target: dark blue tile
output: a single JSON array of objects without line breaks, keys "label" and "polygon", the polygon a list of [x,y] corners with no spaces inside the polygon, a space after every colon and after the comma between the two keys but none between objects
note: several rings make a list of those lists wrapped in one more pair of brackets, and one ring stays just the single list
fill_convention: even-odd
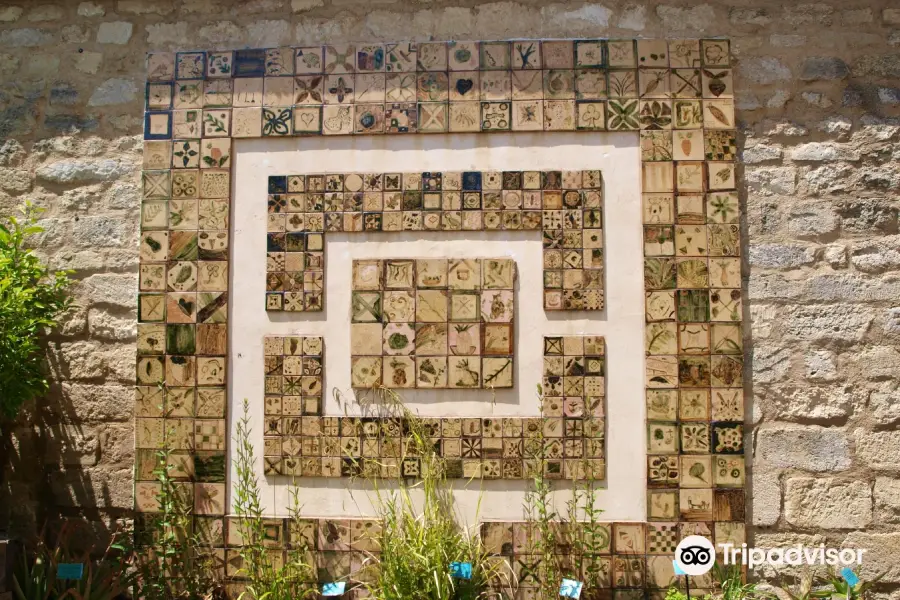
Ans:
[{"label": "dark blue tile", "polygon": [[285,233],[280,232],[278,233],[267,233],[267,252],[285,252]]},{"label": "dark blue tile", "polygon": [[234,77],[264,77],[266,68],[266,51],[262,49],[247,49],[243,50],[236,50],[234,58]]},{"label": "dark blue tile", "polygon": [[270,176],[268,182],[268,194],[278,194],[287,193],[287,176]]},{"label": "dark blue tile", "polygon": [[464,191],[480,191],[482,187],[482,173],[477,171],[475,172],[464,172],[462,185]]}]

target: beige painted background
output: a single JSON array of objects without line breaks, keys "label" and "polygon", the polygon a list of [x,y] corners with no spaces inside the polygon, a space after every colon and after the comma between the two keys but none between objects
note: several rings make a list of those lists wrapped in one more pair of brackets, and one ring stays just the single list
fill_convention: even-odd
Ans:
[{"label": "beige painted background", "polygon": [[[261,454],[264,384],[262,339],[265,334],[304,334],[325,336],[325,415],[360,414],[350,384],[349,316],[352,260],[364,258],[513,256],[517,265],[516,309],[515,388],[495,391],[409,390],[403,393],[404,402],[423,416],[538,416],[537,388],[542,370],[542,336],[565,334],[600,334],[607,338],[608,481],[597,499],[606,519],[643,521],[645,516],[643,365],[643,293],[640,215],[639,153],[635,134],[530,134],[348,138],[264,139],[239,141],[235,152],[232,269],[229,407],[232,424],[241,415],[243,398],[250,400],[256,450]],[[604,175],[605,245],[615,251],[606,255],[607,309],[601,313],[547,314],[542,307],[542,249],[539,232],[429,232],[326,234],[326,310],[322,313],[268,313],[264,310],[267,177],[271,175],[331,172],[394,172],[417,171],[599,169]],[[463,520],[521,518],[525,481],[458,481],[454,495]],[[299,478],[306,516],[372,516],[369,484],[339,479]],[[284,515],[289,502],[290,477],[263,477],[261,459],[257,465],[268,512]],[[561,509],[569,494],[563,492],[556,497]],[[337,389],[345,403],[331,394]]]}]

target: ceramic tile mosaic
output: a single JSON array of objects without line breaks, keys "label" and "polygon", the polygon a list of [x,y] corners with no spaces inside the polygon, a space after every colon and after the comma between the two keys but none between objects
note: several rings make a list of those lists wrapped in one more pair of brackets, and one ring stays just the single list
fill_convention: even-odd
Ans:
[{"label": "ceramic tile mosaic", "polygon": [[[156,511],[153,456],[166,439],[174,449],[175,476],[193,489],[198,522],[222,532],[225,509],[224,451],[228,438],[218,436],[225,415],[227,339],[231,138],[295,135],[349,135],[552,130],[632,130],[639,139],[642,163],[648,432],[648,503],[646,531],[654,535],[633,552],[646,560],[610,559],[605,566],[617,596],[640,595],[640,587],[665,588],[672,562],[652,554],[654,548],[668,548],[675,527],[679,538],[693,533],[741,543],[745,538],[742,362],[742,310],[736,129],[730,43],[725,39],[627,40],[587,39],[355,44],[210,52],[150,53],[146,94],[138,312],[135,507],[140,511]],[[442,209],[434,228],[482,230],[496,222],[490,210]],[[566,263],[551,262],[546,309],[580,306],[576,294],[566,292]],[[556,234],[544,241],[552,262],[566,245],[566,214],[550,216],[545,229],[542,197],[540,224],[522,228],[564,232],[561,249]],[[309,285],[279,293],[302,293],[303,311],[322,301],[314,275]],[[342,208],[339,220],[344,231],[361,229],[364,218]],[[376,208],[370,226],[389,232],[397,220]],[[346,566],[353,561],[335,556],[330,544],[321,564]],[[302,268],[269,272],[297,273],[318,269],[304,261],[310,250],[305,236]],[[399,218],[399,229],[417,229],[420,217]],[[516,573],[529,574],[528,560],[522,560]],[[300,311],[300,296],[292,297],[292,308]]]},{"label": "ceramic tile mosaic", "polygon": [[[641,588],[664,590],[677,583],[671,558],[678,539],[693,534],[700,534],[724,543],[731,540],[734,532],[730,530],[710,531],[691,523],[598,522],[589,529],[596,552],[590,556],[580,556],[575,548],[575,537],[586,534],[578,527],[556,525],[554,533],[557,540],[554,556],[559,565],[581,565],[582,570],[575,575],[598,586],[584,589],[586,594],[600,590],[615,590],[618,597],[640,597]],[[273,518],[265,521],[266,545],[276,562],[286,560],[290,551],[299,551],[307,556],[313,568],[306,576],[310,584],[339,580],[346,581],[348,593],[354,598],[372,574],[365,566],[365,558],[381,552],[380,525],[375,519],[293,519]],[[486,552],[498,570],[492,586],[503,597],[538,598],[542,557],[537,546],[540,536],[534,525],[524,521],[482,521],[479,526],[479,533]],[[226,573],[231,579],[230,591],[241,590],[243,562],[239,552],[242,538],[239,522],[232,517],[203,523],[204,529],[225,546],[222,556]],[[702,575],[692,581],[700,590],[712,586],[711,575]]]},{"label": "ceramic tile mosaic", "polygon": [[511,258],[487,258],[451,259],[417,259],[354,260],[352,268],[351,347],[351,380],[354,387],[369,388],[382,386],[390,388],[513,388],[515,338],[514,333],[516,264]]},{"label": "ceramic tile mosaic", "polygon": [[323,338],[315,336],[266,336],[263,341],[264,351],[265,390],[264,409],[265,420],[264,435],[265,474],[300,474],[299,448],[303,419],[322,415],[325,348]]},{"label": "ceramic tile mosaic", "polygon": [[578,171],[495,171],[323,174],[271,176],[268,182],[267,284],[266,309],[270,311],[322,311],[324,306],[324,239],[325,232],[473,231],[525,230],[540,231],[543,245],[544,310],[602,310],[604,306],[603,194],[600,170]]},{"label": "ceramic tile mosaic", "polygon": [[[541,416],[532,418],[512,417],[469,418],[426,418],[423,422],[438,454],[446,460],[448,478],[527,479],[543,464],[545,476],[552,479],[606,479],[605,419],[605,349],[603,337],[592,336],[544,337],[544,403]],[[266,425],[264,441],[265,473],[297,477],[417,477],[419,472],[418,457],[409,454],[403,438],[409,428],[403,419],[380,417],[331,417],[322,415],[322,379],[324,352],[321,337],[265,337],[265,405]],[[438,285],[445,279],[451,284],[462,284],[468,292],[476,289],[471,260],[457,262],[457,269],[449,268],[436,278],[432,269],[407,273],[396,271],[380,282],[387,266],[383,264],[373,282],[360,272],[367,293],[396,284],[418,280]],[[371,300],[354,302],[354,323],[378,326],[380,333],[371,335],[373,357],[379,352],[384,340],[396,335],[414,335],[414,329],[394,329],[382,321],[385,311],[414,315],[417,307],[411,302],[386,303]],[[449,337],[439,345],[429,336],[428,350],[444,349],[451,341]],[[479,280],[508,285],[506,277],[485,279],[483,271]],[[513,317],[496,309],[494,318]]]}]

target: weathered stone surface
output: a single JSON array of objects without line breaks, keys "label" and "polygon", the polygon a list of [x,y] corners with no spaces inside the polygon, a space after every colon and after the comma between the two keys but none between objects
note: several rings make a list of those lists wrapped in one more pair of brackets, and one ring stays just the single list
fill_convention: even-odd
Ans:
[{"label": "weathered stone surface", "polygon": [[19,193],[28,191],[31,187],[31,175],[29,171],[21,169],[7,168],[0,168],[0,189],[13,193]]},{"label": "weathered stone surface", "polygon": [[27,19],[32,22],[53,21],[62,18],[64,14],[62,7],[54,5],[43,5],[41,6],[37,6],[31,9],[28,14]]},{"label": "weathered stone surface", "polygon": [[895,78],[900,76],[900,54],[892,54],[888,55],[867,55],[859,58],[852,66],[852,71],[854,75],[861,76],[872,76],[890,78]]},{"label": "weathered stone surface", "polygon": [[252,23],[247,26],[247,40],[249,45],[253,47],[261,47],[267,45],[275,45],[289,43],[291,36],[291,30],[289,22],[284,20],[263,20]]},{"label": "weathered stone surface", "polygon": [[855,433],[855,454],[860,463],[865,465],[872,469],[888,471],[895,471],[900,470],[900,431],[879,431],[869,432],[858,428]]},{"label": "weathered stone surface", "polygon": [[855,245],[851,253],[851,262],[855,268],[863,272],[872,273],[877,273],[900,268],[900,236],[888,236],[890,237],[879,238],[863,243]]},{"label": "weathered stone surface", "polygon": [[781,492],[779,476],[775,473],[760,470],[754,473],[751,481],[752,499],[751,503],[752,523],[759,526],[771,526],[778,522],[781,512]]},{"label": "weathered stone surface", "polygon": [[790,353],[785,349],[779,346],[774,346],[759,344],[754,350],[754,363],[756,375],[756,380],[762,383],[770,383],[781,380],[785,377],[790,366]]},{"label": "weathered stone surface", "polygon": [[873,493],[875,512],[875,517],[879,522],[888,523],[900,523],[900,480],[886,477],[877,477],[875,481]]},{"label": "weathered stone surface", "polygon": [[826,3],[816,2],[818,3],[807,3],[785,6],[785,13],[784,17],[788,23],[795,26],[802,25],[815,25],[830,26],[833,22],[833,18],[834,8]]},{"label": "weathered stone surface", "polygon": [[900,533],[867,533],[858,531],[849,533],[843,543],[843,547],[866,549],[867,551],[858,572],[861,578],[870,579],[880,576],[880,581],[886,583],[900,583],[900,563],[895,558],[900,555]]},{"label": "weathered stone surface", "polygon": [[93,74],[97,73],[103,57],[102,53],[85,51],[84,53],[78,55],[75,60],[75,67],[80,71],[86,73]]},{"label": "weathered stone surface", "polygon": [[161,23],[148,25],[146,28],[148,35],[148,43],[154,46],[158,46],[179,43],[187,34],[188,23],[184,22],[177,23]]},{"label": "weathered stone surface", "polygon": [[166,15],[174,11],[173,0],[156,0],[149,2],[142,0],[118,0],[116,4],[116,8],[118,12],[140,15],[154,14],[159,15]]},{"label": "weathered stone surface", "polygon": [[51,427],[52,434],[49,438],[48,448],[44,458],[45,464],[58,464],[66,466],[91,466],[97,464],[100,452],[98,432],[95,427],[83,426],[68,424],[63,424]]},{"label": "weathered stone surface", "polygon": [[896,25],[900,25],[900,8],[887,8],[882,11],[882,18],[886,24]]},{"label": "weathered stone surface", "polygon": [[131,480],[132,468],[112,468],[99,466],[85,469],[75,467],[65,469],[53,474],[49,477],[51,490],[57,503],[62,506],[92,506],[102,508],[131,508],[133,504],[132,485],[122,485],[122,482]]},{"label": "weathered stone surface", "polygon": [[765,268],[794,268],[815,263],[814,248],[793,244],[757,244],[750,247],[750,266]]},{"label": "weathered stone surface", "polygon": [[122,21],[116,21],[114,22],[105,22],[100,24],[97,33],[97,42],[103,44],[116,44],[121,45],[127,43],[131,37],[133,29],[133,23]]},{"label": "weathered stone surface", "polygon": [[830,143],[809,143],[792,148],[789,153],[789,158],[796,161],[856,161],[860,159],[860,155],[859,151],[851,147],[845,145]]},{"label": "weathered stone surface", "polygon": [[866,527],[872,522],[872,489],[866,482],[860,481],[845,482],[831,478],[820,479],[801,477],[787,479],[785,483],[785,517],[790,524],[807,529],[854,529]]},{"label": "weathered stone surface", "polygon": [[835,57],[812,57],[805,60],[801,66],[800,77],[803,81],[830,80],[843,79],[849,75],[850,71],[847,65],[842,59]]},{"label": "weathered stone surface", "polygon": [[828,350],[814,350],[807,353],[804,362],[807,380],[817,382],[832,382],[840,379],[836,359],[835,353]]},{"label": "weathered stone surface", "polygon": [[0,8],[0,22],[13,22],[19,19],[23,13],[24,9],[18,6],[7,6]]},{"label": "weathered stone surface", "polygon": [[296,13],[308,11],[309,10],[320,6],[324,6],[324,0],[291,0],[291,7],[292,11]]},{"label": "weathered stone surface", "polygon": [[751,145],[748,139],[748,143],[743,150],[742,155],[742,159],[745,164],[753,164],[782,159],[783,154],[782,146],[779,144],[771,144],[755,143]]},{"label": "weathered stone surface", "polygon": [[42,30],[29,28],[8,30],[0,32],[0,46],[19,47],[32,47],[41,46],[52,42],[53,36],[49,33]]},{"label": "weathered stone surface", "polygon": [[862,340],[874,320],[874,313],[870,308],[848,305],[819,305],[817,306],[800,306],[788,312],[789,321],[786,326],[785,333],[788,337],[806,341],[835,342],[857,342]]},{"label": "weathered stone surface", "polygon": [[37,169],[36,173],[37,179],[59,184],[86,183],[100,181],[108,181],[116,179],[130,173],[134,167],[123,161],[113,159],[91,160],[66,159],[48,164]]},{"label": "weathered stone surface", "polygon": [[846,267],[848,263],[847,254],[847,246],[840,244],[833,244],[826,246],[823,257],[829,265],[836,269]]},{"label": "weathered stone surface", "polygon": [[769,41],[773,46],[791,48],[803,46],[807,40],[805,36],[794,34],[773,34],[769,37]]},{"label": "weathered stone surface", "polygon": [[865,395],[857,394],[852,388],[835,385],[804,385],[800,386],[789,384],[767,386],[759,398],[766,416],[774,420],[805,423],[844,423],[854,411],[854,407],[864,405]]},{"label": "weathered stone surface", "polygon": [[51,414],[62,416],[79,421],[106,422],[119,422],[130,423],[133,416],[134,387],[106,383],[98,385],[72,382],[53,387],[50,396],[52,401],[48,404]]},{"label": "weathered stone surface", "polygon": [[129,238],[134,225],[119,217],[111,216],[97,216],[95,217],[82,217],[72,225],[72,240],[75,245],[87,248],[118,247],[122,246],[125,240]]},{"label": "weathered stone surface", "polygon": [[137,87],[131,80],[117,79],[108,79],[101,84],[93,93],[88,103],[91,106],[106,106],[130,102],[136,97]]},{"label": "weathered stone surface", "polygon": [[836,231],[840,225],[840,221],[833,208],[826,203],[820,201],[796,205],[792,208],[787,222],[789,232],[797,237],[806,238],[813,238],[830,234]]},{"label": "weathered stone surface", "polygon": [[136,307],[137,279],[136,275],[130,274],[97,274],[82,280],[78,285],[78,292],[91,299],[94,303],[105,304],[128,308]]},{"label": "weathered stone surface", "polygon": [[77,12],[79,16],[86,17],[100,17],[105,15],[105,9],[97,3],[88,1],[89,2],[81,2],[78,7]]},{"label": "weathered stone surface", "polygon": [[791,77],[791,70],[786,66],[776,57],[769,56],[767,57],[756,57],[742,63],[739,70],[740,74],[745,78],[758,84],[771,84],[783,81],[788,81]]},{"label": "weathered stone surface", "polygon": [[616,24],[619,28],[634,31],[642,31],[646,26],[646,18],[647,14],[646,7],[641,5],[628,4],[622,10]]},{"label": "weathered stone surface", "polygon": [[848,440],[844,429],[810,426],[773,426],[757,430],[755,459],[770,468],[797,469],[816,472],[842,471],[851,467],[851,460]]},{"label": "weathered stone surface", "polygon": [[710,4],[701,4],[688,8],[682,8],[670,6],[658,6],[656,12],[664,27],[668,30],[682,31],[685,30],[702,30],[706,24],[715,19],[715,10]]},{"label": "weathered stone surface", "polygon": [[765,195],[782,194],[791,194],[795,191],[796,181],[796,169],[793,167],[754,167],[745,169],[745,178],[750,189],[761,193]]},{"label": "weathered stone surface", "polygon": [[120,341],[133,341],[136,336],[135,314],[114,315],[104,310],[92,309],[88,311],[88,322],[89,332],[93,338]]}]

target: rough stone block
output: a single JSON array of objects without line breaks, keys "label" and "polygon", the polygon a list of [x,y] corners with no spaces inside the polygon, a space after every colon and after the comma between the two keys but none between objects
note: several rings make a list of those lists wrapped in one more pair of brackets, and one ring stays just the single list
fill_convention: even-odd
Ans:
[{"label": "rough stone block", "polygon": [[875,508],[875,517],[879,522],[896,524],[900,522],[900,480],[886,477],[878,477],[875,482],[873,495]]},{"label": "rough stone block", "polygon": [[798,527],[809,529],[853,529],[867,527],[872,521],[872,490],[868,483],[861,481],[842,482],[833,478],[818,479],[812,478],[788,478],[785,483],[785,517],[788,522]]},{"label": "rough stone block", "polygon": [[863,579],[870,579],[883,574],[881,583],[900,583],[900,533],[869,533],[861,532],[852,532],[844,539],[843,547],[868,549],[858,573]]},{"label": "rough stone block", "polygon": [[113,44],[122,45],[127,43],[132,36],[133,24],[125,21],[101,22],[97,32],[97,42],[103,44]]},{"label": "rough stone block", "polygon": [[840,471],[848,469],[851,465],[849,445],[845,430],[838,428],[828,428],[812,426],[775,426],[758,429],[756,444],[756,459],[768,468],[797,469],[818,472]]},{"label": "rough stone block", "polygon": [[858,461],[871,469],[887,471],[900,471],[900,431],[879,431],[871,432],[859,428],[855,433],[855,454]]}]

